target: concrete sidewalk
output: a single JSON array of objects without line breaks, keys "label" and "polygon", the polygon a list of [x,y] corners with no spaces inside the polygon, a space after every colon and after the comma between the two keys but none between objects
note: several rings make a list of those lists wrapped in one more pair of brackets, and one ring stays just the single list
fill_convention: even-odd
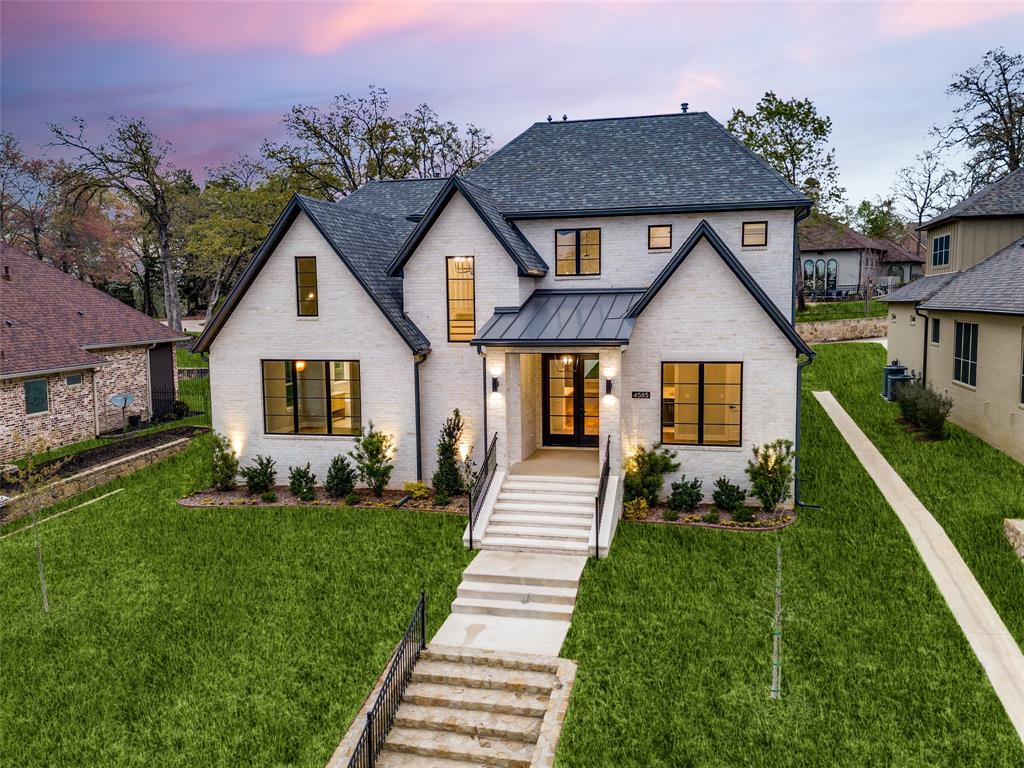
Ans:
[{"label": "concrete sidewalk", "polygon": [[1024,655],[946,533],[830,392],[814,392],[815,396],[904,525],[930,573],[981,664],[1020,738],[1024,743]]}]

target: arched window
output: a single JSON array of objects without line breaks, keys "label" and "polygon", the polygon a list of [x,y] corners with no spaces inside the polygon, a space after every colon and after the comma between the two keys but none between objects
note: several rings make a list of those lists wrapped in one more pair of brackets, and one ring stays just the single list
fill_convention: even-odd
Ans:
[{"label": "arched window", "polygon": [[837,280],[838,264],[836,259],[829,259],[827,263],[827,290],[836,290],[837,284]]},{"label": "arched window", "polygon": [[806,259],[803,264],[803,281],[806,290],[813,290],[814,270],[814,263],[812,259]]},{"label": "arched window", "polygon": [[818,259],[815,263],[815,290],[822,291],[825,289],[825,275],[826,265],[824,259]]}]

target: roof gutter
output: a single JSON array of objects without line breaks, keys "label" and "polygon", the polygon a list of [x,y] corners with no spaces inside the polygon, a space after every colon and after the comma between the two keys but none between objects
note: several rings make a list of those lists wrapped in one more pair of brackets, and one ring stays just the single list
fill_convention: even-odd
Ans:
[{"label": "roof gutter", "polygon": [[188,335],[169,339],[153,339],[133,341],[113,342],[109,343],[97,344],[81,345],[81,348],[87,351],[109,349],[134,346],[145,346],[149,348],[159,344],[166,344],[190,340]]},{"label": "roof gutter", "polygon": [[634,215],[681,213],[712,211],[740,211],[770,209],[788,209],[809,208],[814,202],[806,198],[793,200],[775,201],[755,201],[743,204],[707,204],[619,207],[584,209],[547,209],[525,210],[502,210],[500,214],[507,219],[574,218]]},{"label": "roof gutter", "polygon": [[46,369],[39,369],[26,371],[22,371],[0,374],[0,380],[8,380],[32,377],[66,372],[86,370],[93,370],[110,364],[108,360],[91,364],[78,364],[71,366],[65,366]]}]

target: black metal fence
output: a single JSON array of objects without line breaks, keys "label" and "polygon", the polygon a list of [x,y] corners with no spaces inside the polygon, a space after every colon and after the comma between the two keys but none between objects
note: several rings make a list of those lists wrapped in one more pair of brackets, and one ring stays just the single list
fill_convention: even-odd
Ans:
[{"label": "black metal fence", "polygon": [[208,369],[189,368],[179,369],[177,386],[153,386],[149,392],[127,393],[135,395],[134,403],[124,408],[115,407],[107,397],[101,397],[98,418],[100,434],[109,435],[134,431],[157,425],[172,424],[207,426],[212,425],[212,411]]},{"label": "black metal fence", "polygon": [[495,433],[487,447],[481,469],[471,490],[469,496],[469,549],[473,550],[473,533],[482,505],[483,501],[487,494],[496,471],[496,449],[497,433]]},{"label": "black metal fence", "polygon": [[419,601],[408,625],[404,636],[398,645],[386,671],[376,699],[367,713],[366,724],[357,742],[349,762],[349,768],[373,768],[389,732],[409,681],[415,664],[426,645],[425,593],[421,592]]},{"label": "black metal fence", "polygon": [[610,474],[610,440],[611,436],[609,435],[606,441],[605,455],[601,471],[598,492],[595,498],[595,558],[599,558],[599,538],[608,482]]}]

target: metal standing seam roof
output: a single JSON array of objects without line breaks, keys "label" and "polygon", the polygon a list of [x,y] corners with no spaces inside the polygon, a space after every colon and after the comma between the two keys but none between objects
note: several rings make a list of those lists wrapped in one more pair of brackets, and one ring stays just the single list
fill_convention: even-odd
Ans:
[{"label": "metal standing seam roof", "polygon": [[633,304],[646,293],[644,288],[611,289],[535,290],[521,307],[499,307],[473,340],[473,345],[510,346],[616,346],[628,344],[636,320],[628,316]]}]

